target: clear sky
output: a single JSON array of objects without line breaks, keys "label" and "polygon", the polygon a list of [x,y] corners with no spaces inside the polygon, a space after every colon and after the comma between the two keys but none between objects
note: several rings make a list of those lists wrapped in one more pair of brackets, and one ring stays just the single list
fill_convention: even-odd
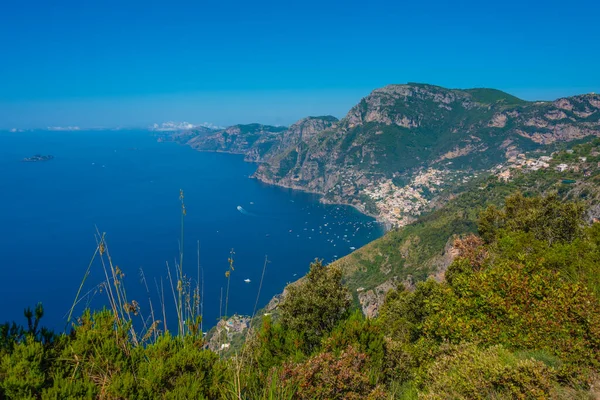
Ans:
[{"label": "clear sky", "polygon": [[332,114],[339,117],[373,89],[391,83],[421,82],[459,88],[493,86],[526,99],[548,99],[591,91],[600,92],[600,0],[412,1],[259,1],[255,0],[227,1],[75,0],[3,0],[0,5],[0,128],[29,128],[61,125],[100,126],[133,126],[173,120],[224,125],[249,122],[288,124],[306,115]]}]

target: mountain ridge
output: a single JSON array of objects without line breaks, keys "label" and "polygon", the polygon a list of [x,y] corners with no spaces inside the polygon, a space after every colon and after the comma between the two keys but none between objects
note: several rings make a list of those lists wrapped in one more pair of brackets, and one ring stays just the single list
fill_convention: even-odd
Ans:
[{"label": "mountain ridge", "polygon": [[543,152],[556,144],[600,135],[600,95],[586,94],[568,97],[546,102],[529,102],[499,90],[486,88],[452,89],[421,83],[388,85],[374,90],[359,102],[341,119],[329,116],[304,118],[286,128],[258,124],[233,126],[208,135],[188,133],[181,142],[202,151],[219,151],[244,154],[246,160],[260,163],[252,177],[267,183],[321,194],[324,202],[352,205],[363,212],[377,217],[391,226],[402,226],[414,221],[417,216],[435,207],[447,189],[479,175],[495,173],[491,170],[499,165],[516,168],[516,157],[520,154],[533,151]]},{"label": "mountain ridge", "polygon": [[[543,147],[558,141],[568,141],[600,133],[599,97],[595,95],[583,95],[557,100],[551,104],[522,102],[510,97],[508,105],[502,92],[477,89],[475,99],[471,91],[448,89],[430,85],[389,85],[374,91],[351,109],[335,128],[319,134],[310,143],[290,149],[277,161],[260,164],[255,176],[262,181],[322,193],[327,202],[352,204],[391,223],[403,225],[414,219],[436,197],[430,192],[440,190],[447,179],[468,179],[473,172],[482,172],[525,151]],[[382,198],[389,197],[384,192],[390,192],[398,200],[387,205],[381,203]],[[438,181],[442,185],[417,185],[414,181]],[[479,102],[483,98],[496,100],[493,104]]]}]

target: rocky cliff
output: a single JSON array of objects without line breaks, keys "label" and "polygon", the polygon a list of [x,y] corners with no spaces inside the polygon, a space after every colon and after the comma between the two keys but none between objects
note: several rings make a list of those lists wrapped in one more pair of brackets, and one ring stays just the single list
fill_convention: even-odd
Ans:
[{"label": "rocky cliff", "polygon": [[246,155],[246,159],[250,161],[257,161],[276,143],[280,143],[282,134],[288,129],[286,127],[282,127],[257,124],[242,124],[229,127],[225,129],[209,132],[208,134],[203,131],[196,134],[195,129],[186,133],[189,135],[184,143],[200,151],[208,151],[225,152]]},{"label": "rocky cliff", "polygon": [[552,102],[527,102],[495,89],[478,89],[458,90],[423,84],[388,85],[376,90],[356,104],[341,121],[331,116],[305,118],[287,128],[255,124],[234,126],[216,132],[182,133],[183,142],[199,150],[245,154],[246,160],[260,162],[254,177],[264,182],[323,194],[326,202],[351,204],[394,225],[404,226],[438,203],[443,193],[499,165],[515,163],[520,154],[537,149],[544,150],[555,144],[600,135],[600,95],[589,94],[559,99]]},{"label": "rocky cliff", "polygon": [[570,141],[592,135],[600,135],[600,95],[590,94],[561,99],[553,102],[526,102],[503,92],[490,89],[454,90],[429,85],[409,84],[388,86],[376,90],[351,109],[345,118],[305,140],[279,147],[257,170],[255,177],[266,182],[321,193],[326,201],[351,204],[401,226],[411,222],[415,216],[428,209],[429,205],[444,188],[488,170],[499,163],[504,163],[521,153],[561,141]]}]

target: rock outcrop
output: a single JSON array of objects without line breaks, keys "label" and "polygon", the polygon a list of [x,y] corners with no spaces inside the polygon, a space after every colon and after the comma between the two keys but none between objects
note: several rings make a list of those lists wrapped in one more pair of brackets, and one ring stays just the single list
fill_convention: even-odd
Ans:
[{"label": "rock outcrop", "polygon": [[[194,130],[191,131],[192,136],[187,139],[186,144],[200,151],[207,151],[224,152],[238,154],[244,154],[247,161],[259,161],[272,145],[280,142],[282,134],[286,131],[287,127],[280,127],[257,124],[248,124],[246,125],[235,125],[222,130],[194,134]],[[179,135],[186,135],[185,131]]]},{"label": "rock outcrop", "polygon": [[[489,89],[453,90],[430,85],[410,84],[406,85],[390,85],[374,91],[351,109],[343,119],[306,138],[275,146],[253,176],[265,182],[324,194],[324,201],[349,204],[368,210],[367,192],[372,192],[386,180],[409,181],[422,170],[434,166],[468,175],[477,170],[486,170],[507,159],[506,142],[512,143],[510,154],[518,154],[525,148],[530,149],[560,141],[569,141],[600,134],[600,96],[591,94],[562,99],[552,102],[526,102],[502,92]],[[383,218],[391,222],[402,223],[411,219],[389,214]],[[375,215],[384,215],[376,205],[369,211]],[[406,190],[400,185],[396,185],[399,190]]]},{"label": "rock outcrop", "polygon": [[[523,152],[558,142],[570,141],[591,136],[600,136],[600,95],[590,94],[560,99],[553,102],[527,102],[495,89],[476,89],[460,90],[422,84],[387,85],[375,90],[356,105],[340,120],[330,116],[305,118],[287,128],[255,124],[234,126],[218,131],[205,130],[184,132],[174,135],[175,139],[203,151],[217,151],[244,154],[246,160],[260,162],[254,177],[263,182],[322,194],[324,202],[350,204],[393,225],[404,225],[437,202],[439,195],[459,181],[467,180]],[[441,173],[445,181],[413,185],[416,177],[433,168]],[[386,187],[392,192],[381,195],[382,187]]]}]

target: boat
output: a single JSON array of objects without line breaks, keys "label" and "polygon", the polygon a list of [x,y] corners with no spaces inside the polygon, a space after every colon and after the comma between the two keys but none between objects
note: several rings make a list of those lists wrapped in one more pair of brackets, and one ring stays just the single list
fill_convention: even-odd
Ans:
[{"label": "boat", "polygon": [[248,279],[244,279],[244,282],[249,283],[251,282],[251,280],[247,278]]}]

